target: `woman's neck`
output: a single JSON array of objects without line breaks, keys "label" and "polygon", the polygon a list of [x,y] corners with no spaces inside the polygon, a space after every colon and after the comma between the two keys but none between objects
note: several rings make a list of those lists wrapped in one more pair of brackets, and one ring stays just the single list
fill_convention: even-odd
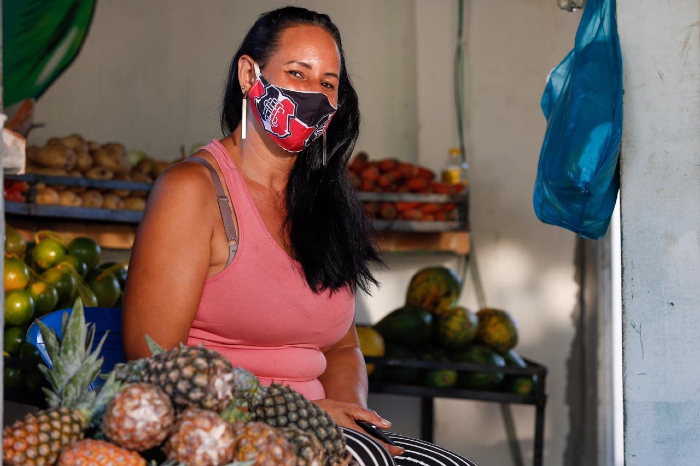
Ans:
[{"label": "woman's neck", "polygon": [[240,126],[222,141],[229,151],[235,164],[243,173],[247,179],[276,194],[284,192],[288,181],[289,174],[296,159],[297,154],[288,152],[279,147],[271,138],[261,135],[249,124],[246,140],[241,140]]}]

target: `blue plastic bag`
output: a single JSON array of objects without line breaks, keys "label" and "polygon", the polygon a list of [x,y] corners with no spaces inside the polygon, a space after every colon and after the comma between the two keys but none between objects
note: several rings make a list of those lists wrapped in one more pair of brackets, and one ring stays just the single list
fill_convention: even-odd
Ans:
[{"label": "blue plastic bag", "polygon": [[622,130],[622,61],[616,22],[616,0],[588,0],[576,36],[574,48],[550,75],[540,104],[548,123],[540,156],[533,200],[536,215],[542,222],[564,227],[586,238],[597,239],[605,235],[616,201],[619,184],[618,160]]}]

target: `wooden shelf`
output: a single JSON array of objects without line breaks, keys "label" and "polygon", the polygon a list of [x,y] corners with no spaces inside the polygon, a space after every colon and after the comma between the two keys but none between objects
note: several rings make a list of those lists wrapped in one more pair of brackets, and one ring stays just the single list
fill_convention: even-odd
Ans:
[{"label": "wooden shelf", "polygon": [[438,252],[465,255],[469,254],[470,248],[470,233],[466,231],[440,232],[417,232],[395,231],[379,231],[377,241],[380,248],[383,252],[394,253],[433,253]]}]

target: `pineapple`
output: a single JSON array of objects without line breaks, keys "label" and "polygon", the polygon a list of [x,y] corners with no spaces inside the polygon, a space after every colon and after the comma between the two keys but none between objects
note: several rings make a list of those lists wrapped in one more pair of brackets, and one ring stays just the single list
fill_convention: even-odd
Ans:
[{"label": "pineapple", "polygon": [[103,420],[104,433],[109,440],[119,446],[130,450],[144,451],[161,444],[168,435],[174,422],[174,409],[168,396],[158,387],[144,383],[136,383],[128,386],[115,396],[107,407]]},{"label": "pineapple", "polygon": [[77,299],[70,317],[64,314],[60,344],[55,331],[49,329],[42,323],[38,321],[42,336],[53,365],[52,370],[41,364],[39,368],[50,384],[51,390],[45,388],[49,409],[30,414],[3,430],[3,459],[5,464],[23,465],[55,464],[63,448],[84,437],[85,430],[93,420],[99,420],[106,405],[121,386],[111,374],[99,392],[89,390],[90,385],[100,373],[103,358],[98,358],[106,336],[102,338],[94,351],[90,351],[94,340],[94,325],[86,326],[82,302]]},{"label": "pineapple", "polygon": [[289,443],[295,450],[297,459],[296,466],[322,466],[324,463],[325,450],[316,436],[308,434],[295,427],[288,427],[279,429],[281,433]]},{"label": "pineapple", "polygon": [[86,439],[74,443],[64,450],[58,461],[58,466],[113,466],[117,465],[122,466],[146,466],[146,460],[136,453],[123,449],[104,441],[90,439]]},{"label": "pineapple", "polygon": [[[233,381],[238,399],[237,404],[246,403],[253,420],[263,422],[273,427],[295,427],[309,434],[315,435],[322,444],[326,452],[325,464],[333,465],[347,460],[346,442],[341,429],[328,414],[318,406],[287,386],[272,383],[269,387],[261,385],[258,379],[250,372],[236,367]],[[229,419],[231,412],[223,412],[223,418]]]},{"label": "pineapple", "polygon": [[164,449],[169,460],[177,462],[202,466],[216,466],[230,463],[234,453],[234,434],[232,426],[224,420],[215,412],[194,408],[190,408],[178,416],[171,437],[166,441]]},{"label": "pineapple", "polygon": [[296,456],[294,448],[290,445],[280,431],[266,424],[259,422],[252,422],[245,424],[234,424],[235,436],[235,449],[234,460],[241,461],[253,460],[255,466],[296,466]]},{"label": "pineapple", "polygon": [[194,407],[220,412],[230,404],[234,397],[232,383],[234,369],[228,360],[215,351],[201,347],[187,347],[181,344],[178,348],[164,351],[147,337],[151,349],[154,354],[151,358],[142,359],[119,365],[115,368],[117,379],[132,382],[144,382],[161,387],[170,397],[176,410]]}]

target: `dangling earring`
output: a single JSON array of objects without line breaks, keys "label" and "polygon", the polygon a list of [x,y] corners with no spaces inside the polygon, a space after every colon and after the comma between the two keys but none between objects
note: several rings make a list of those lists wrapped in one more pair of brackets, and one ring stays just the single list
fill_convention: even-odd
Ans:
[{"label": "dangling earring", "polygon": [[323,165],[324,167],[327,165],[327,161],[326,142],[326,132],[324,132],[323,135]]},{"label": "dangling earring", "polygon": [[242,130],[241,138],[242,140],[246,139],[247,133],[247,92],[244,91],[244,87],[242,87],[243,94],[242,105],[242,120],[241,118]]}]

